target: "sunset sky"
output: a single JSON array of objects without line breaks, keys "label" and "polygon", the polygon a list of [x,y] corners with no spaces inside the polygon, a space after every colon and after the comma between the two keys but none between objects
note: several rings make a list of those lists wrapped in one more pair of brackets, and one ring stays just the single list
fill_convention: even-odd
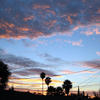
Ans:
[{"label": "sunset sky", "polygon": [[[51,85],[56,87],[58,86],[62,86],[62,84],[65,79],[69,79],[73,83],[73,87],[71,91],[76,91],[79,85],[81,91],[98,91],[100,88],[100,0],[0,0],[0,60],[4,61],[8,65],[10,70],[12,74],[9,81],[8,85],[14,87],[19,90],[41,90],[41,84],[40,73],[45,72],[47,76],[51,77],[52,81]],[[45,90],[47,87],[45,84]]]}]

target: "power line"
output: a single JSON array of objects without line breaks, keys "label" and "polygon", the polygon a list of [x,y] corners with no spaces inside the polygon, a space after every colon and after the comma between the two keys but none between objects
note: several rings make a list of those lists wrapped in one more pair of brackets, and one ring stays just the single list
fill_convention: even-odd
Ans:
[{"label": "power line", "polygon": [[[90,76],[90,77],[83,81],[76,86],[74,87],[80,86],[80,85],[81,83],[81,85],[85,83],[87,85],[86,83],[94,77],[92,76],[94,76],[100,72],[99,70],[98,72],[93,75]],[[92,77],[92,78],[91,79],[91,77]]]}]

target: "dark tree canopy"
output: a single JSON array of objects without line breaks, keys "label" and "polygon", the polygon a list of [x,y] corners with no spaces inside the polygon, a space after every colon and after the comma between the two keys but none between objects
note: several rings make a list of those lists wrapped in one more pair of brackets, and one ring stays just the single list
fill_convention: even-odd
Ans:
[{"label": "dark tree canopy", "polygon": [[56,91],[56,88],[52,87],[54,86],[49,86],[47,91],[47,95],[54,96]]},{"label": "dark tree canopy", "polygon": [[0,90],[4,90],[5,89],[7,85],[8,79],[11,74],[8,68],[8,66],[1,61],[0,62]]},{"label": "dark tree canopy", "polygon": [[64,96],[64,93],[62,87],[57,87],[56,90],[56,95],[60,96]]}]

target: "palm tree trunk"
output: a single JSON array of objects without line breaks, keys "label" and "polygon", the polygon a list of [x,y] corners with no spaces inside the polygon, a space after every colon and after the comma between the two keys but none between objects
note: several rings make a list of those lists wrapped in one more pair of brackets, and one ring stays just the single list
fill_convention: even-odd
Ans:
[{"label": "palm tree trunk", "polygon": [[43,94],[43,78],[42,80],[42,96]]}]

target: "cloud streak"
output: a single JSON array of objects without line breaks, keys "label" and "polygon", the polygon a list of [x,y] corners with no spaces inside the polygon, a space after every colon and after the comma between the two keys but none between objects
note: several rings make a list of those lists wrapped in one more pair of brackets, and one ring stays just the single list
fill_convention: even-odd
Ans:
[{"label": "cloud streak", "polygon": [[85,61],[81,62],[78,62],[76,63],[83,67],[87,67],[96,69],[100,69],[100,59],[96,59],[98,60]]},{"label": "cloud streak", "polygon": [[37,75],[40,75],[41,72],[45,72],[46,74],[46,75],[55,77],[60,75],[55,74],[53,71],[51,71],[48,70],[46,69],[52,66],[48,64],[49,65],[41,63],[30,59],[29,58],[21,57],[6,53],[3,49],[0,49],[0,60],[1,60],[9,65],[10,70],[11,70],[13,78],[14,77],[23,77],[24,76],[25,77]]},{"label": "cloud streak", "polygon": [[43,64],[36,61],[31,60],[31,59],[17,56],[10,54],[6,53],[5,50],[1,49],[0,50],[0,60],[1,60],[7,63],[13,64],[24,67],[47,67],[48,65]]},{"label": "cloud streak", "polygon": [[55,57],[47,53],[42,54],[38,55],[43,58],[47,61],[51,63],[54,63],[65,64],[69,62],[65,61],[62,59],[58,57]]},{"label": "cloud streak", "polygon": [[[0,0],[0,38],[14,38],[18,39],[23,38],[37,38],[41,36],[50,36],[56,33],[57,34],[62,33],[69,34],[68,31],[75,29],[75,27],[85,26],[90,25],[95,25],[100,26],[100,4],[99,0],[86,0],[85,2],[82,0],[74,0],[76,1],[68,0],[33,0],[21,0],[23,1],[17,0]],[[96,34],[100,34],[100,33],[99,29],[96,29]],[[88,34],[93,34],[91,33],[85,33]]]},{"label": "cloud streak", "polygon": [[84,73],[86,74],[87,73],[93,74],[91,73],[96,73],[96,71],[85,70],[77,71],[78,72],[68,70],[64,70],[63,72],[62,70],[62,73],[67,74],[76,74],[81,73],[79,74]]}]

